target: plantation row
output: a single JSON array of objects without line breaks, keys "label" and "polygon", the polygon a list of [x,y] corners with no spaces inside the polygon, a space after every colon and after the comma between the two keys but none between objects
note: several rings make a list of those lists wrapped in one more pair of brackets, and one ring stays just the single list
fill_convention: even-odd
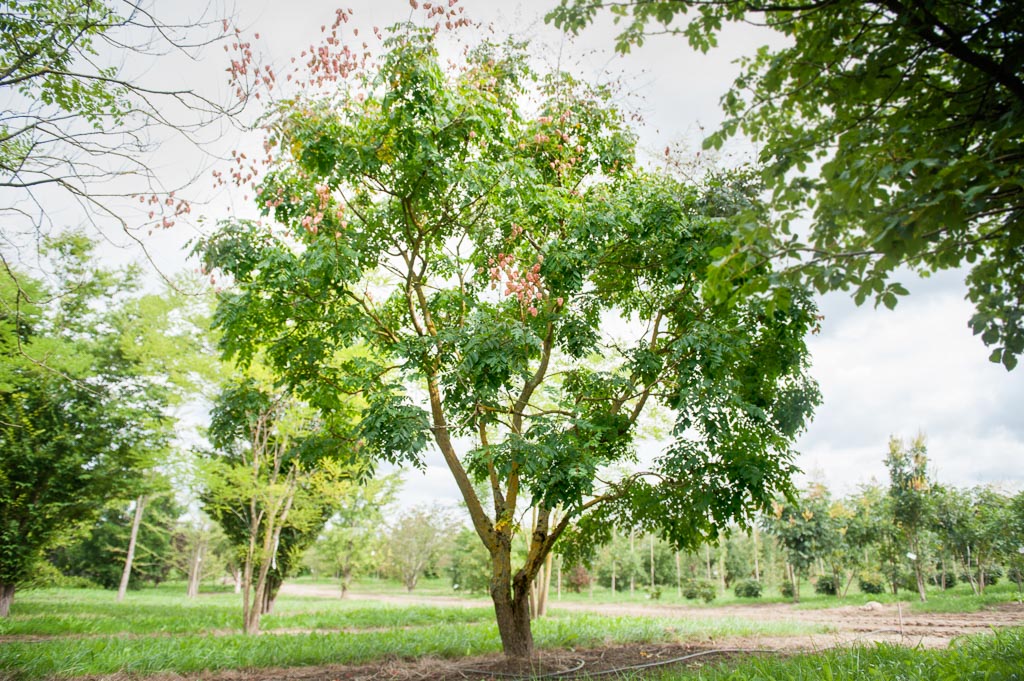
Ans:
[{"label": "plantation row", "polygon": [[[809,579],[816,593],[843,597],[853,589],[863,594],[918,592],[917,575],[920,570],[928,592],[966,584],[976,596],[1005,578],[1021,586],[1020,526],[1024,492],[1012,497],[990,488],[962,489],[940,486],[928,480],[924,444],[919,438],[907,448],[894,440],[887,462],[894,477],[889,487],[867,484],[856,493],[837,499],[822,485],[812,485],[790,501],[779,498],[774,511],[745,533],[736,529],[718,544],[680,552],[656,535],[618,530],[583,563],[568,564],[562,556],[555,556],[549,588],[562,594],[589,592],[596,586],[615,593],[639,594],[657,599],[664,593],[710,602],[731,590],[739,599],[775,595],[799,600],[801,583]],[[338,510],[299,557],[281,561],[267,607],[268,612],[282,580],[294,575],[335,580],[342,596],[362,580],[374,585],[388,577],[412,592],[422,577],[445,580],[453,593],[486,594],[490,576],[489,558],[473,531],[459,522],[457,513],[439,506],[396,510],[393,503],[401,488],[400,478],[394,475],[352,489]],[[149,501],[146,521],[139,529],[131,586],[136,587],[172,580],[241,585],[240,549],[216,523],[183,522],[173,494],[162,494]],[[35,582],[37,586],[97,585],[115,589],[121,576],[134,510],[123,506],[108,508],[86,533],[48,554],[49,561]],[[908,464],[916,466],[916,473],[903,488],[897,482]],[[514,547],[517,554],[526,552],[525,541]]]}]

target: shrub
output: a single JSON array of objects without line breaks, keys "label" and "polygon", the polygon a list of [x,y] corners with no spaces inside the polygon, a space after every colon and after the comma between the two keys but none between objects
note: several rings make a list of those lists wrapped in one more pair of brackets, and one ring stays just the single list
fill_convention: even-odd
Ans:
[{"label": "shrub", "polygon": [[785,579],[780,585],[780,592],[783,597],[789,598],[793,598],[795,595],[794,587],[791,581]]},{"label": "shrub", "polygon": [[958,581],[957,576],[951,572],[947,572],[944,576],[941,572],[937,572],[929,577],[928,582],[933,585],[942,588],[949,589],[956,585]]},{"label": "shrub", "polygon": [[700,598],[706,603],[712,602],[716,596],[716,590],[714,584],[707,580],[699,579],[689,579],[683,585],[683,594],[685,598],[692,600]]},{"label": "shrub", "polygon": [[734,592],[737,597],[744,598],[759,598],[762,594],[762,586],[759,581],[752,579],[747,579],[739,582],[735,585]]},{"label": "shrub", "polygon": [[882,574],[875,572],[862,572],[858,577],[858,585],[862,593],[869,594],[881,594],[885,592],[886,588],[886,580]]},{"label": "shrub", "polygon": [[592,581],[592,577],[588,571],[584,566],[577,564],[568,571],[567,581],[570,589],[575,593],[579,593],[584,589],[589,588]]},{"label": "shrub", "polygon": [[660,586],[656,586],[648,590],[649,591],[648,595],[650,599],[655,600],[660,599],[662,592]]},{"label": "shrub", "polygon": [[837,579],[831,575],[823,575],[818,578],[814,587],[816,593],[826,595],[837,595],[839,590],[839,584]]},{"label": "shrub", "polygon": [[62,574],[58,568],[48,561],[39,561],[35,567],[32,577],[19,587],[27,590],[32,589],[55,588],[102,588],[92,580],[81,576],[69,576]]}]

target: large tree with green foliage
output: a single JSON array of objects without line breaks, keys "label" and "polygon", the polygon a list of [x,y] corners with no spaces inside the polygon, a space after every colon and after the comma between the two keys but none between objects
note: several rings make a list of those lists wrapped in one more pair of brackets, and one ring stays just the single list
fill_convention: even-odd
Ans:
[{"label": "large tree with green foliage", "polygon": [[[207,267],[229,273],[235,285],[223,296],[216,316],[227,354],[244,363],[263,347],[268,363],[302,396],[329,413],[352,393],[366,401],[359,424],[363,455],[418,466],[430,441],[440,451],[463,496],[474,528],[491,556],[490,590],[506,655],[520,658],[531,654],[529,587],[557,541],[571,527],[582,548],[606,538],[615,522],[653,528],[678,545],[700,543],[732,519],[746,520],[789,484],[791,445],[819,397],[808,375],[805,336],[817,323],[809,297],[795,288],[785,306],[755,296],[721,306],[704,297],[704,275],[716,248],[728,243],[727,217],[753,205],[757,191],[737,175],[713,179],[700,188],[642,172],[633,165],[633,138],[604,90],[586,87],[563,73],[540,79],[528,70],[522,47],[483,45],[469,51],[462,69],[448,73],[440,66],[430,32],[401,26],[385,42],[387,51],[379,65],[346,68],[328,93],[289,100],[270,120],[271,168],[256,189],[268,221],[227,220],[198,246]],[[600,468],[635,460],[638,423],[656,403],[674,415],[674,440],[657,458],[654,468],[604,484],[597,481]],[[513,538],[522,531],[515,513],[524,501],[538,510],[523,565],[512,564]],[[338,362],[339,352],[362,343],[368,354]],[[493,507],[486,509],[473,481],[489,485]]]},{"label": "large tree with green foliage", "polygon": [[[991,359],[1011,370],[1024,350],[1024,80],[1024,16],[1015,2],[876,0],[778,0],[762,3],[728,0],[595,2],[591,0],[563,0],[548,18],[569,31],[579,31],[605,6],[625,25],[616,43],[620,52],[643,42],[647,30],[684,35],[691,46],[705,52],[714,46],[724,23],[762,22],[782,36],[782,48],[762,48],[742,62],[744,70],[721,100],[727,121],[705,143],[715,147],[739,133],[757,142],[776,214],[774,223],[744,221],[733,244],[721,250],[720,272],[727,280],[739,275],[755,290],[769,286],[769,277],[748,275],[765,259],[790,258],[790,269],[823,290],[852,288],[858,304],[870,297],[891,308],[906,291],[892,276],[903,265],[923,274],[956,267],[967,268],[968,297],[976,307],[969,326],[992,348]],[[806,237],[798,227],[807,214],[813,221]]]},{"label": "large tree with green foliage", "polygon": [[163,412],[167,391],[143,372],[143,362],[123,340],[125,331],[119,311],[135,288],[136,278],[129,272],[99,269],[90,255],[92,244],[77,234],[49,244],[52,268],[58,274],[55,288],[64,294],[50,299],[45,287],[28,277],[0,271],[0,519],[0,616],[6,616],[17,585],[28,578],[41,553],[78,525],[92,520],[113,498],[133,495],[132,482],[141,476],[140,466],[151,452],[165,449],[170,435]]}]

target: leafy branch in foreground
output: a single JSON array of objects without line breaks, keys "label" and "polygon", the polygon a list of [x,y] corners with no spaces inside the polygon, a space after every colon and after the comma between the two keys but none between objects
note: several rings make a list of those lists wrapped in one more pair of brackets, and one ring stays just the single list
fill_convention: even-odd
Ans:
[{"label": "leafy branch in foreground", "polygon": [[[821,290],[851,290],[858,305],[869,298],[892,309],[907,289],[893,280],[902,266],[924,275],[954,267],[967,270],[967,296],[976,308],[968,324],[992,350],[990,359],[1012,370],[1024,348],[1024,76],[1019,66],[1024,56],[1024,18],[1015,3],[895,0],[807,2],[800,0],[754,3],[735,0],[607,3],[590,0],[563,0],[547,19],[574,33],[593,21],[600,8],[607,7],[624,26],[615,45],[620,52],[642,43],[649,32],[681,34],[695,50],[710,50],[726,22],[764,23],[784,38],[786,47],[761,49],[742,62],[743,70],[721,101],[727,120],[704,144],[719,148],[728,138],[742,133],[759,144],[765,179],[776,215],[775,222],[741,220],[733,243],[716,253],[718,295],[729,295],[736,277],[746,281],[746,290],[765,291],[776,279],[755,271],[764,260],[786,262],[787,271]],[[811,232],[805,239],[797,226],[804,215],[812,218]]]}]

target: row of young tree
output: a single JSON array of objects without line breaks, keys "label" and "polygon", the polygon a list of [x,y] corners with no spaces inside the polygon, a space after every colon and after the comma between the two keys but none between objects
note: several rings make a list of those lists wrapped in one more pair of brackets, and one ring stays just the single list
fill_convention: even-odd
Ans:
[{"label": "row of young tree", "polygon": [[[920,436],[906,444],[894,438],[888,458],[890,485],[866,484],[854,493],[836,499],[822,484],[811,484],[790,500],[778,500],[774,510],[747,532],[734,531],[720,543],[684,553],[653,533],[616,531],[586,565],[566,563],[562,556],[555,556],[547,579],[538,579],[530,596],[533,616],[544,614],[544,592],[582,591],[598,585],[614,592],[642,592],[655,599],[665,592],[709,600],[731,588],[742,597],[758,597],[770,587],[799,601],[801,583],[812,577],[816,592],[844,597],[855,583],[862,593],[913,591],[925,599],[928,589],[947,589],[959,583],[968,584],[976,595],[1005,577],[1021,585],[1024,565],[1024,491],[1013,496],[990,487],[962,489],[937,484],[927,478],[925,444]],[[356,581],[369,577],[395,579],[412,592],[423,575],[448,579],[456,592],[487,593],[490,581],[489,555],[453,510],[433,505],[397,510],[393,504],[400,492],[401,478],[396,474],[346,488],[337,499],[334,516],[305,531],[303,540],[282,543],[259,612],[269,612],[284,578],[301,573],[337,581],[342,599]],[[219,525],[182,522],[172,495],[158,493],[147,508],[147,521],[139,530],[132,585],[157,584],[169,578],[189,578],[190,596],[199,578],[233,582],[238,592],[244,583],[245,541],[229,537]],[[62,573],[113,589],[119,584],[134,508],[108,508],[84,535],[49,553],[49,559]],[[527,553],[526,541],[518,539],[513,550],[518,555]]]}]

